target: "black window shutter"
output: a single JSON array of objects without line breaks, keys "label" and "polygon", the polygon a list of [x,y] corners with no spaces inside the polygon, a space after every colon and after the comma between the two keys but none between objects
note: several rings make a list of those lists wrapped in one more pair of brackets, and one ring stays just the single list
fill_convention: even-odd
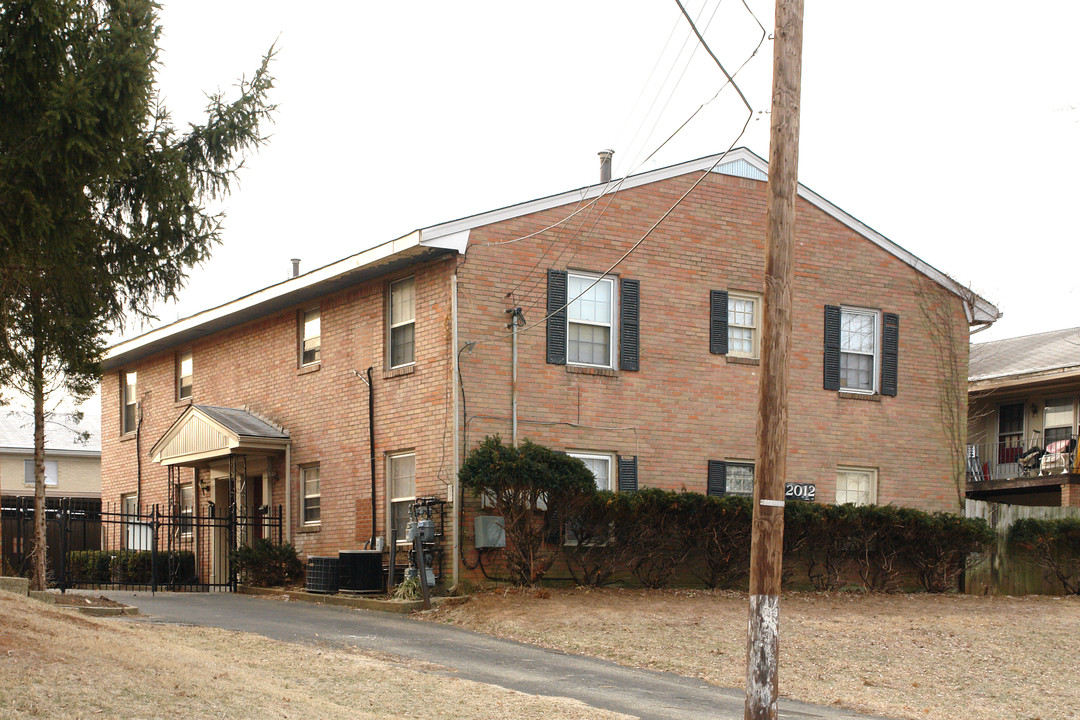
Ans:
[{"label": "black window shutter", "polygon": [[726,493],[726,461],[708,460],[707,490],[707,495],[712,496],[724,496]]},{"label": "black window shutter", "polygon": [[824,390],[840,390],[840,345],[841,323],[841,307],[826,305],[824,313]]},{"label": "black window shutter", "polygon": [[710,294],[710,354],[728,354],[728,292],[720,290],[712,290]]},{"label": "black window shutter", "polygon": [[887,396],[897,396],[899,318],[897,314],[891,313],[883,313],[882,347],[881,394]]},{"label": "black window shutter", "polygon": [[635,492],[638,488],[638,479],[637,456],[617,456],[618,474],[618,488],[619,492]]},{"label": "black window shutter", "polygon": [[621,279],[620,284],[620,369],[624,371],[639,371],[640,336],[639,329],[640,284],[638,280]]},{"label": "black window shutter", "polygon": [[566,310],[567,298],[567,272],[558,270],[548,270],[547,304],[547,354],[546,361],[550,364],[565,365],[567,360],[567,314]]}]

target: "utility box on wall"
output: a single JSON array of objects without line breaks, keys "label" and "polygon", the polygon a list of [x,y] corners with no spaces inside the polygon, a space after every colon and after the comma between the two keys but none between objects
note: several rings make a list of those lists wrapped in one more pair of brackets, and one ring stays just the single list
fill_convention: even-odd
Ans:
[{"label": "utility box on wall", "polygon": [[475,516],[474,521],[474,537],[476,549],[505,547],[505,532],[503,524],[503,518],[499,516]]}]

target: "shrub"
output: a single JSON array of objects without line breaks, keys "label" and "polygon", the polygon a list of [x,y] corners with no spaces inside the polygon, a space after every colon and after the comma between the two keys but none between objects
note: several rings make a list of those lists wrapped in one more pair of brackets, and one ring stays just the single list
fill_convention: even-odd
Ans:
[{"label": "shrub", "polygon": [[737,496],[713,497],[688,493],[683,501],[684,519],[680,524],[686,545],[697,551],[697,561],[690,566],[692,573],[709,588],[732,587],[748,575],[752,519],[752,501],[749,497]]},{"label": "shrub", "polygon": [[785,511],[785,535],[790,524],[792,535],[789,547],[793,556],[789,560],[800,559],[803,563],[809,580],[816,590],[835,590],[843,585],[852,561],[852,536],[855,530],[854,516],[859,510],[852,504],[838,505],[797,502],[787,504]]},{"label": "shrub", "polygon": [[559,521],[581,496],[597,492],[592,474],[580,460],[527,441],[516,447],[503,445],[499,436],[485,438],[466,458],[459,472],[460,484],[475,495],[489,497],[496,514],[501,515],[507,543],[503,553],[511,580],[521,585],[533,585],[543,578],[561,552],[564,523]]},{"label": "shrub", "polygon": [[913,510],[899,509],[889,505],[868,505],[864,506],[849,506],[850,512],[847,518],[847,527],[851,529],[847,546],[850,560],[854,566],[865,589],[870,592],[881,592],[896,589],[900,583],[900,560],[905,549],[908,536],[905,530],[912,517],[925,514]]},{"label": "shrub", "polygon": [[599,491],[591,494],[582,494],[567,510],[564,553],[569,571],[579,585],[600,587],[609,582],[612,576],[626,567],[628,556],[628,548],[619,530],[629,522],[631,512],[629,494]]},{"label": "shrub", "polygon": [[1065,593],[1080,595],[1080,519],[1074,518],[1057,519],[1019,519],[1011,527],[1009,533],[1009,543],[1035,564],[1043,569],[1047,579],[1053,579],[1061,584]]},{"label": "shrub", "polygon": [[907,511],[905,523],[904,554],[907,561],[916,572],[920,585],[929,592],[946,592],[956,588],[960,574],[986,553],[995,539],[994,531],[981,519],[967,518],[951,513],[939,512],[931,514],[917,511]]},{"label": "shrub", "polygon": [[640,583],[649,588],[662,588],[670,585],[688,555],[690,547],[686,542],[685,524],[695,504],[695,497],[702,497],[691,493],[679,493],[652,488],[646,488],[628,495],[629,518],[625,524],[617,528],[620,542],[624,543],[629,554],[629,568]]},{"label": "shrub", "polygon": [[195,557],[191,551],[159,552],[155,555],[150,551],[118,550],[110,551],[86,550],[69,552],[65,558],[67,574],[73,584],[120,584],[149,585],[155,581],[159,584],[190,584],[196,582]]},{"label": "shrub", "polygon": [[235,570],[244,583],[262,587],[279,586],[301,579],[303,573],[303,566],[294,547],[290,543],[278,544],[261,538],[256,540],[249,546],[243,546],[233,551],[230,556]]}]

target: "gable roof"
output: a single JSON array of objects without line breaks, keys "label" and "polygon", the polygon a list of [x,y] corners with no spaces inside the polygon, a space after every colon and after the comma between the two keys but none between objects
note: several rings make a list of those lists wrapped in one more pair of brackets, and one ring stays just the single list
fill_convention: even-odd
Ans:
[{"label": "gable roof", "polygon": [[970,349],[969,372],[969,381],[973,383],[1004,379],[1031,380],[1044,376],[1054,378],[1073,373],[1080,374],[1080,328],[1070,328],[971,345]]},{"label": "gable roof", "polygon": [[[100,433],[100,418],[85,413],[80,423],[74,423],[70,415],[63,413],[58,413],[46,419],[46,456],[58,455],[100,457],[101,452]],[[0,454],[24,454],[33,452],[34,442],[33,430],[34,424],[32,411],[24,410],[8,410],[0,414]],[[80,434],[84,432],[89,433],[89,437],[85,442]]]},{"label": "gable roof", "polygon": [[[404,266],[446,253],[465,253],[471,229],[693,173],[707,171],[761,181],[767,180],[768,163],[746,148],[738,148],[725,154],[716,154],[630,176],[603,184],[592,185],[419,229],[406,235],[310,272],[116,344],[107,350],[102,370],[115,369],[128,362],[296,304]],[[800,183],[797,191],[800,197],[963,299],[969,324],[989,324],[1001,317],[1000,311],[992,304],[874,230]]]},{"label": "gable roof", "polygon": [[152,461],[165,465],[195,465],[233,454],[259,453],[284,449],[291,440],[287,432],[246,410],[206,405],[191,405],[186,408],[150,450]]}]

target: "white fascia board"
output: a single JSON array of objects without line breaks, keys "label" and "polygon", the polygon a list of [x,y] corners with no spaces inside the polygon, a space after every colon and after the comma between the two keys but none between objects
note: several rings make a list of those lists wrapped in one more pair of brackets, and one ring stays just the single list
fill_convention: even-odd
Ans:
[{"label": "white fascia board", "polygon": [[382,244],[326,266],[276,284],[211,309],[204,311],[122,342],[109,348],[104,357],[106,361],[168,337],[275,299],[317,285],[419,245],[421,235],[419,230],[402,237]]},{"label": "white fascia board", "polygon": [[[46,448],[45,455],[46,460],[62,457],[100,459],[101,455],[101,450],[54,450]],[[34,449],[30,448],[6,447],[0,447],[0,455],[28,455],[27,459],[33,459]]]},{"label": "white fascia board", "polygon": [[[756,168],[768,176],[768,162],[746,148],[737,148],[725,154],[713,155],[615,180],[605,184],[598,184],[463,218],[422,229],[422,243],[444,247],[451,247],[464,254],[470,229],[496,223],[572,203],[584,202],[601,195],[614,193],[665,180],[693,172],[703,172],[712,168],[718,173],[723,165],[741,160]],[[901,247],[799,182],[798,195],[808,202],[963,299],[968,324],[992,323],[1001,317],[1001,313],[994,305],[965,288],[948,276]],[[437,244],[436,241],[451,243],[446,245]]]}]

